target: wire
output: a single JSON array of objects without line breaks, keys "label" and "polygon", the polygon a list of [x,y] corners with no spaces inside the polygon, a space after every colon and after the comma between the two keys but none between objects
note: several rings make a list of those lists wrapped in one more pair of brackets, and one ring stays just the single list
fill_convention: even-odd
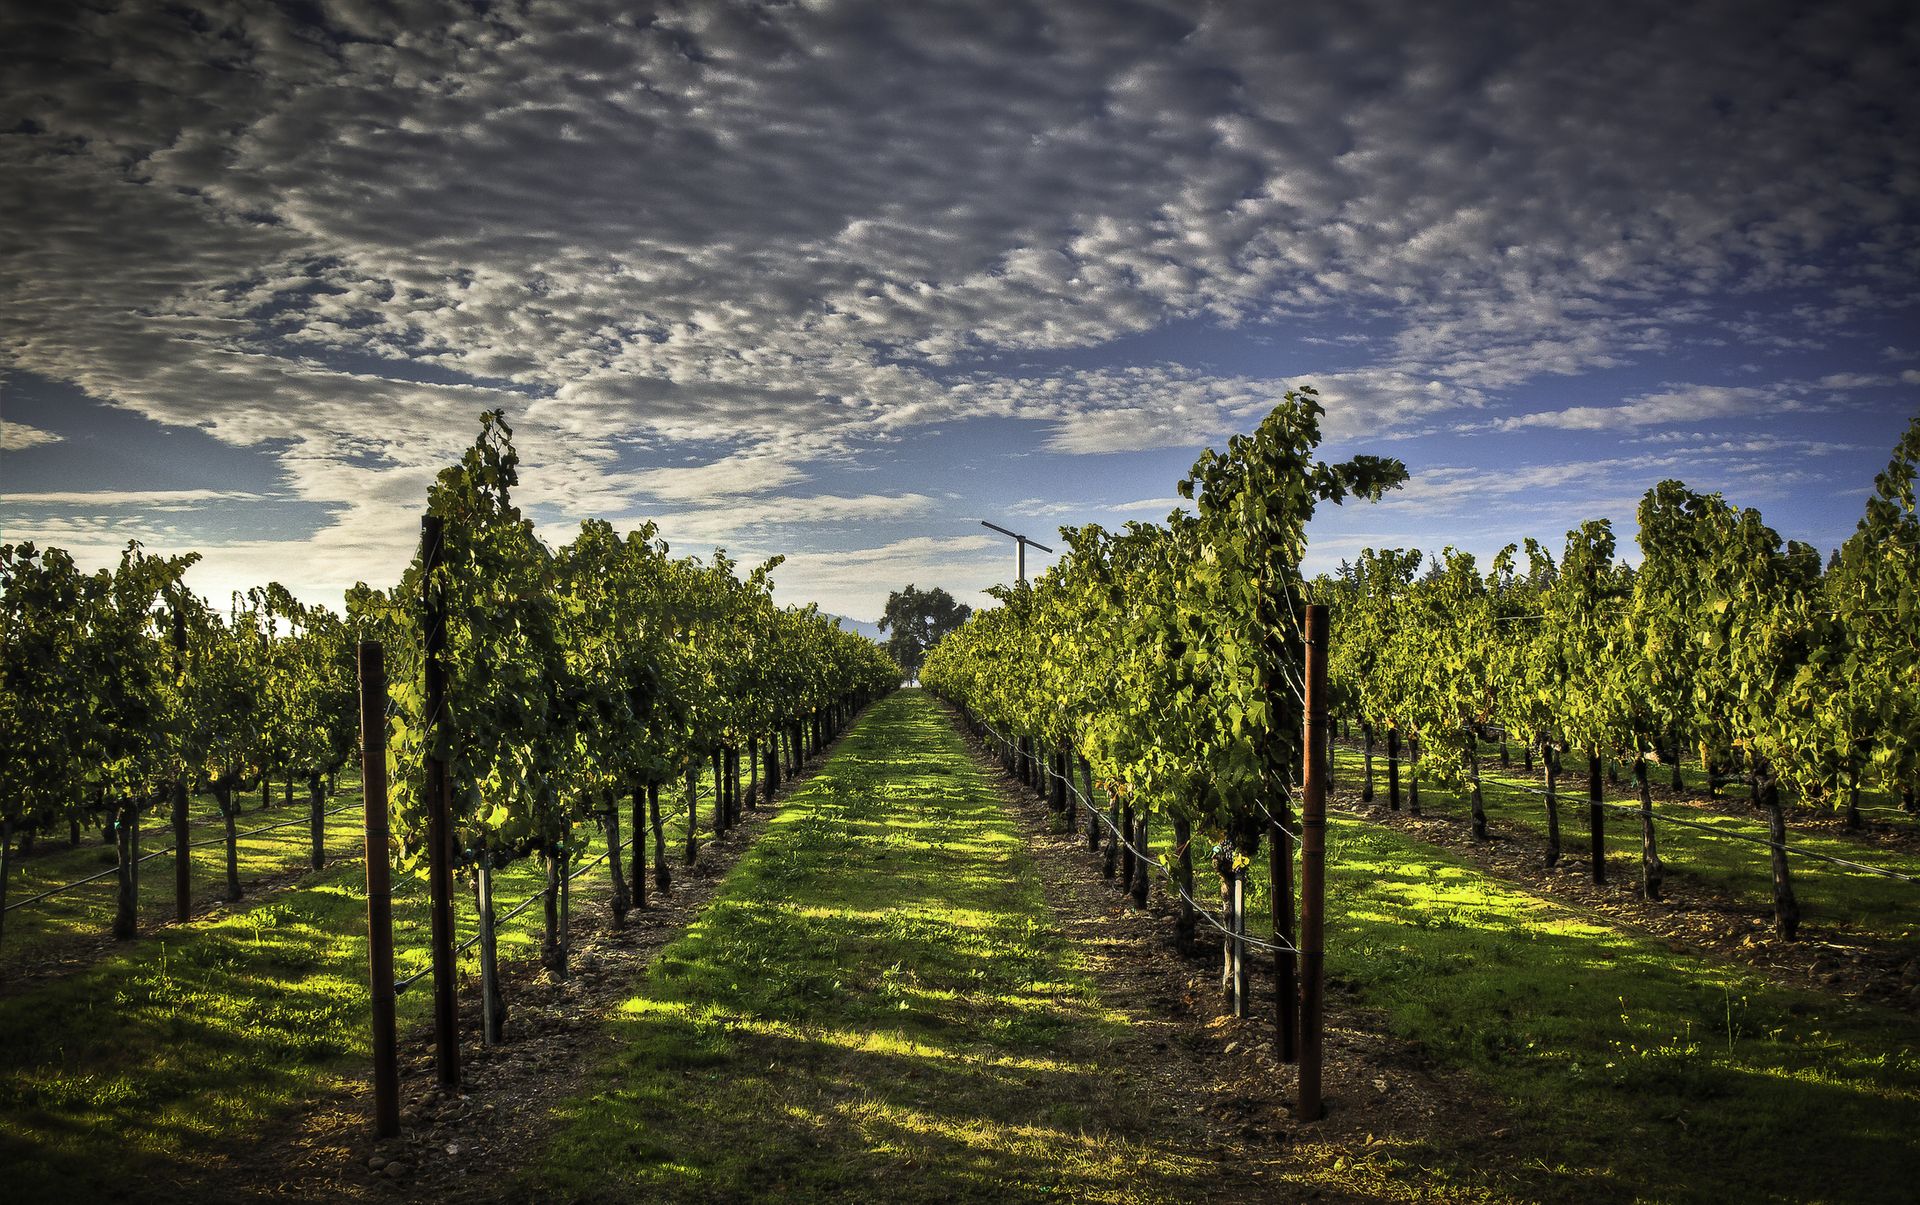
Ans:
[{"label": "wire", "polygon": [[[1665,823],[1698,829],[1712,835],[1732,840],[1737,840],[1781,850],[1788,855],[1812,859],[1854,869],[1869,874],[1910,883],[1920,883],[1920,876],[1906,874],[1810,850],[1794,847],[1750,834],[1728,831],[1718,826],[1674,816],[1667,812],[1647,809],[1648,814]],[[1484,783],[1527,794],[1546,796],[1545,790],[1487,778]],[[1642,814],[1643,809],[1640,804],[1602,800],[1600,805],[1618,811]],[[1578,801],[1582,797],[1576,793],[1569,793],[1565,798]]]},{"label": "wire", "polygon": [[[1301,953],[1296,946],[1276,940],[1268,940],[1242,933],[1236,934],[1189,894],[1169,869],[1148,853],[1135,846],[1101,810],[1094,806],[1069,778],[1059,775],[1048,766],[1048,773],[1064,781],[1068,789],[1108,830],[1116,840],[1142,862],[1158,871],[1168,884],[1193,911],[1210,925],[1228,938],[1235,939],[1252,948],[1285,953]],[[1013,743],[984,719],[979,723],[1011,750]]]},{"label": "wire", "polygon": [[[493,923],[495,930],[520,915],[545,894],[546,890],[544,886],[495,919]],[[612,855],[616,850],[609,849],[566,875],[569,882],[580,877]],[[430,965],[409,976],[396,980],[394,987],[396,994],[403,992],[414,983],[432,972]],[[452,953],[455,958],[470,951],[480,938],[480,934],[476,933],[455,946]],[[618,851],[623,853],[633,845],[633,837],[621,840]]]},{"label": "wire", "polygon": [[[120,874],[121,868],[117,865],[107,870],[50,888],[35,895],[6,905],[4,912],[11,912],[78,887]],[[309,823],[312,817],[301,817],[234,835],[236,840],[296,824]],[[173,845],[143,855],[134,861],[136,866],[154,859],[174,854],[176,850]],[[194,849],[225,843],[226,837],[222,836],[189,843],[187,849]],[[357,805],[348,804],[323,813],[323,817],[333,815]]]},{"label": "wire", "polygon": [[[304,816],[234,834],[234,840],[255,836],[264,833],[291,826],[310,823],[312,816]],[[201,848],[225,843],[227,838],[223,835],[190,843],[188,849]],[[329,817],[359,805],[347,804],[322,813],[322,818]]]}]

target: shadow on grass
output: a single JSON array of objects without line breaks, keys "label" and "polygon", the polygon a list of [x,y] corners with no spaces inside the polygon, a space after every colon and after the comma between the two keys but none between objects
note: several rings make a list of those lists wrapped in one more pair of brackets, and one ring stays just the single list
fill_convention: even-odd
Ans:
[{"label": "shadow on grass", "polygon": [[1441,1062],[1466,1068],[1512,1101],[1528,1134],[1515,1145],[1536,1147],[1547,1162],[1607,1169],[1607,1191],[1622,1199],[1908,1200],[1920,1171],[1920,1026],[1898,1013],[1788,989],[1523,893],[1415,840],[1349,820],[1331,827],[1329,967],[1399,1034],[1417,1040]]},{"label": "shadow on grass", "polygon": [[937,710],[910,695],[880,703],[742,861],[704,918],[663,954],[617,1024],[626,1050],[589,1093],[562,1106],[562,1133],[525,1182],[578,1199],[800,1200],[879,1195],[894,1201],[1059,1199],[1144,1200],[1204,1196],[1217,1185],[1212,1164],[1183,1147],[1126,1068],[1115,1072],[1098,1055],[1119,1037],[1126,1018],[1102,1009],[1075,951],[1056,929],[1017,831]]}]

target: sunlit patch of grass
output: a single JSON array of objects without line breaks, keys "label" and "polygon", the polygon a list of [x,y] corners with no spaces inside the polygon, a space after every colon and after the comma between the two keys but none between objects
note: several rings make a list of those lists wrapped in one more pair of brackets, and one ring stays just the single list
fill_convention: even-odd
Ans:
[{"label": "sunlit patch of grass", "polygon": [[878,704],[744,857],[700,923],[665,952],[617,1024],[626,1052],[587,1095],[562,1106],[563,1133],[525,1181],[565,1196],[667,1199],[833,1199],[882,1193],[889,1200],[1003,1199],[1058,1194],[1074,1199],[1128,1201],[1199,1195],[1209,1169],[1158,1137],[1153,1100],[1126,1090],[1091,1052],[1127,1022],[1094,993],[1079,952],[1054,926],[1018,830],[939,712],[910,693]]},{"label": "sunlit patch of grass", "polygon": [[1395,1032],[1420,1044],[1443,1065],[1466,1071],[1509,1101],[1520,1121],[1504,1146],[1548,1169],[1604,1169],[1603,1180],[1543,1170],[1554,1191],[1594,1199],[1904,1200],[1920,1168],[1920,1150],[1911,1137],[1920,1122],[1920,1028],[1907,1016],[1772,984],[1743,969],[1683,952],[1661,940],[1527,893],[1413,837],[1338,817],[1330,828],[1328,971]]},{"label": "sunlit patch of grass", "polygon": [[[0,1000],[0,1165],[7,1169],[0,1197],[23,1202],[92,1195],[123,1196],[126,1184],[184,1181],[273,1120],[370,1073],[364,867],[342,861],[276,892],[115,948],[96,965]],[[411,876],[395,878],[396,970],[403,976],[426,965],[428,922],[424,884]],[[531,859],[501,872],[497,896],[504,907],[538,890],[543,872]],[[538,943],[538,907],[500,930],[503,957],[527,956]],[[429,989],[426,981],[398,998],[402,1032],[425,1019]],[[575,882],[574,907],[592,908],[605,888],[605,870]],[[463,940],[477,925],[470,891],[456,894],[456,934]],[[678,799],[669,844],[676,858],[685,829],[684,799]],[[143,893],[159,881],[172,888],[158,858],[143,876]],[[330,850],[343,855],[353,848],[330,833]],[[342,814],[359,832],[358,808]],[[476,969],[471,952],[461,966]]]},{"label": "sunlit patch of grass", "polygon": [[[1682,899],[1689,890],[1703,888],[1747,904],[1761,914],[1772,908],[1768,849],[1751,841],[1769,836],[1764,813],[1730,814],[1657,799],[1655,812],[1670,812],[1716,832],[1656,822],[1657,841],[1669,874],[1668,894]],[[1920,937],[1920,902],[1913,884],[1806,859],[1792,860],[1795,890],[1807,924],[1823,925],[1879,943],[1903,946]],[[1490,766],[1482,769],[1484,806],[1490,819],[1516,825],[1544,842],[1546,826],[1544,799],[1517,787],[1539,783],[1516,768],[1509,773]],[[1920,873],[1920,861],[1903,850],[1876,848],[1834,833],[1794,829],[1788,837],[1788,846],[1911,875]],[[1585,858],[1590,847],[1584,765],[1576,775],[1561,778],[1560,814],[1566,858]],[[1636,878],[1640,847],[1639,820],[1629,813],[1607,809],[1605,841],[1607,857],[1630,883]],[[1460,792],[1423,782],[1421,796],[1424,815],[1466,821],[1470,807]],[[1357,783],[1363,771],[1360,754],[1341,748],[1337,763],[1341,782]],[[1606,788],[1609,801],[1638,803],[1631,784]],[[1376,798],[1385,799],[1384,762],[1376,755]],[[1731,839],[1720,834],[1736,834],[1748,840]]]}]

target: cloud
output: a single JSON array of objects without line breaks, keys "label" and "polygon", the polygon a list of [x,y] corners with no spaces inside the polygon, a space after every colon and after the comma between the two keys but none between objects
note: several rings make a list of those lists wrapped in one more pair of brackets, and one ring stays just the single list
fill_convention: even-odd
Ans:
[{"label": "cloud", "polygon": [[1528,428],[1604,431],[1655,425],[1695,422],[1722,417],[1746,417],[1794,409],[1798,403],[1782,397],[1779,389],[1699,385],[1679,387],[1634,398],[1615,406],[1585,406],[1525,414],[1495,421],[1492,425],[1496,430],[1510,431]]},{"label": "cloud", "polygon": [[[992,605],[993,600],[982,593],[984,587],[1013,578],[1013,558],[1001,541],[991,537],[970,535],[953,537],[916,537],[869,547],[823,552],[792,552],[775,574],[776,596],[785,599],[835,599],[835,610],[858,616],[877,616],[884,610],[887,594],[909,582],[941,586],[972,605]],[[1029,564],[1030,572],[1038,572],[1038,562]]]},{"label": "cloud", "polygon": [[[1350,18],[1244,0],[1187,8],[1088,0],[987,0],[957,5],[680,3],[475,6],[443,0],[274,6],[206,2],[162,7],[17,6],[0,17],[10,67],[0,85],[0,355],[11,369],[71,384],[113,405],[273,457],[295,498],[334,506],[317,547],[367,546],[372,567],[402,555],[428,470],[459,453],[479,409],[507,407],[521,432],[529,502],[574,516],[782,494],[930,424],[997,415],[1046,424],[1048,449],[1078,455],[1200,443],[1248,426],[1302,372],[1282,351],[1265,372],[1170,362],[1012,374],[993,357],[1093,352],[1176,323],[1296,330],[1367,314],[1366,335],[1311,333],[1345,357],[1320,374],[1331,438],[1410,434],[1492,410],[1510,392],[1714,338],[1777,347],[1830,342],[1910,301],[1919,245],[1911,25],[1871,5],[1479,6],[1366,5]],[[1502,427],[1601,430],[1736,415],[1780,400],[1702,385],[1607,407],[1540,407]]]},{"label": "cloud", "polygon": [[1379,433],[1440,413],[1483,404],[1481,392],[1436,380],[1422,380],[1396,369],[1361,369],[1279,378],[1216,374],[1178,364],[1153,364],[1114,369],[1062,372],[1036,378],[995,377],[982,374],[953,386],[950,392],[977,413],[1042,421],[1054,426],[1044,445],[1051,452],[1095,454],[1202,445],[1256,425],[1289,391],[1312,385],[1326,411],[1321,428],[1330,440]]},{"label": "cloud", "polygon": [[233,500],[258,500],[263,496],[252,492],[208,489],[178,489],[174,490],[122,490],[7,492],[0,496],[7,503],[20,506],[109,507],[137,506],[148,507]]},{"label": "cloud", "polygon": [[[898,521],[923,516],[935,509],[934,499],[919,493],[902,494],[779,496],[762,497],[747,503],[709,506],[686,510],[671,509],[632,514],[613,521],[616,527],[633,528],[648,520],[657,524],[662,538],[673,544],[687,542],[763,549],[767,554],[782,550],[793,536],[783,529]],[[571,531],[554,530],[553,538],[559,541],[573,538]]]},{"label": "cloud", "polygon": [[38,446],[60,442],[63,436],[11,420],[0,420],[0,451],[19,451]]}]

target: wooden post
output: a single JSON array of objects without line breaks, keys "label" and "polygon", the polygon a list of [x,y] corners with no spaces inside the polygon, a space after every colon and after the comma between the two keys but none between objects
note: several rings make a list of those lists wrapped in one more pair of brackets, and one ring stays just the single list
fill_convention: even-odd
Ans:
[{"label": "wooden post", "polygon": [[761,781],[760,761],[758,736],[749,734],[746,755],[748,775],[748,783],[745,789],[745,803],[748,810],[756,810],[758,806],[759,789]]},{"label": "wooden post", "polygon": [[[188,786],[183,776],[171,784],[171,803],[174,843],[176,920],[183,923],[191,917],[191,869],[188,815],[189,803]],[[184,610],[176,604],[172,611],[173,668],[177,682],[184,678],[187,641]]]},{"label": "wooden post", "polygon": [[1397,724],[1389,727],[1387,734],[1388,790],[1389,808],[1397,812],[1401,807],[1400,762],[1401,734]]},{"label": "wooden post", "polygon": [[364,640],[357,645],[362,761],[371,1009],[375,1134],[380,1139],[399,1135],[400,1121],[389,855],[386,704],[387,690],[382,644]]},{"label": "wooden post", "polygon": [[697,824],[697,798],[700,769],[697,761],[694,767],[686,772],[685,783],[688,813],[688,823],[686,835],[684,858],[685,864],[691,866],[696,862],[698,847]]},{"label": "wooden post", "polygon": [[1605,818],[1603,801],[1604,795],[1601,758],[1596,748],[1589,755],[1588,791],[1589,805],[1589,823],[1591,847],[1591,873],[1594,884],[1602,884],[1606,881],[1604,840]]},{"label": "wooden post", "polygon": [[1301,970],[1299,1020],[1299,1090],[1296,1115],[1302,1120],[1315,1120],[1324,1114],[1322,1091],[1324,990],[1325,856],[1327,776],[1326,748],[1326,678],[1329,630],[1328,611],[1324,605],[1311,604],[1306,607],[1305,746],[1307,753],[1301,815],[1301,886],[1299,944]]},{"label": "wooden post", "polygon": [[1083,755],[1078,760],[1083,786],[1083,798],[1087,811],[1087,827],[1088,847],[1090,851],[1099,851],[1101,832],[1097,809],[1094,803],[1093,786],[1090,762]]},{"label": "wooden post", "polygon": [[1276,987],[1274,1020],[1277,1056],[1282,1063],[1291,1063],[1297,1060],[1298,1012],[1298,987],[1294,904],[1293,841],[1284,825],[1291,817],[1285,798],[1274,799],[1278,814],[1269,821],[1270,918],[1275,947],[1272,953]]},{"label": "wooden post", "polygon": [[1373,765],[1374,731],[1370,721],[1362,720],[1364,773],[1361,800],[1366,803],[1373,802],[1375,794]]},{"label": "wooden post", "polygon": [[607,787],[604,796],[605,805],[604,827],[608,850],[606,861],[609,867],[611,892],[610,903],[612,918],[611,926],[615,931],[621,928],[630,905],[623,867],[624,858],[620,824],[620,802],[617,790]]},{"label": "wooden post", "polygon": [[650,828],[647,809],[648,787],[637,783],[632,790],[631,809],[633,849],[631,867],[631,901],[634,909],[647,908],[647,846]]},{"label": "wooden post", "polygon": [[453,845],[450,818],[451,780],[447,763],[433,752],[446,730],[447,679],[444,661],[447,633],[442,591],[435,580],[444,549],[443,520],[430,514],[422,519],[423,547],[422,603],[424,613],[425,679],[428,746],[424,784],[428,814],[428,845],[431,948],[434,991],[433,1022],[438,1084],[448,1090],[457,1089],[460,1083],[452,903],[452,869]]},{"label": "wooden post", "polygon": [[[665,837],[659,798],[659,782],[651,779],[647,785],[647,804],[654,843],[655,856],[654,863],[654,880],[657,893],[665,894],[671,887],[671,871],[668,863]],[[641,839],[636,834],[636,844]],[[636,900],[641,897],[636,892]],[[639,869],[644,872],[643,864]]]},{"label": "wooden post", "polygon": [[6,897],[10,871],[11,850],[13,838],[14,820],[9,816],[0,816],[0,933],[4,932],[4,920],[6,909]]},{"label": "wooden post", "polygon": [[309,830],[311,869],[320,870],[325,864],[325,799],[320,772],[315,770],[308,773],[308,785],[310,804]]},{"label": "wooden post", "polygon": [[1561,852],[1561,843],[1557,794],[1558,786],[1558,759],[1551,741],[1543,739],[1540,744],[1542,761],[1545,778],[1545,803],[1548,822],[1546,864],[1549,868],[1557,865]]},{"label": "wooden post", "polygon": [[1246,955],[1246,910],[1245,903],[1246,871],[1242,869],[1231,874],[1231,894],[1232,902],[1230,926],[1234,935],[1231,941],[1233,969],[1232,982],[1233,1016],[1244,1019],[1251,1015],[1250,1000],[1250,965]]},{"label": "wooden post", "polygon": [[139,810],[141,801],[137,795],[128,795],[116,804],[118,820],[116,833],[119,862],[118,893],[113,935],[118,940],[133,939],[137,934],[139,840]]},{"label": "wooden post", "polygon": [[483,846],[479,851],[475,888],[475,899],[478,922],[478,943],[482,1014],[482,1044],[488,1048],[504,1042],[505,1007],[499,984],[496,935],[497,918],[494,903],[492,852]]}]

